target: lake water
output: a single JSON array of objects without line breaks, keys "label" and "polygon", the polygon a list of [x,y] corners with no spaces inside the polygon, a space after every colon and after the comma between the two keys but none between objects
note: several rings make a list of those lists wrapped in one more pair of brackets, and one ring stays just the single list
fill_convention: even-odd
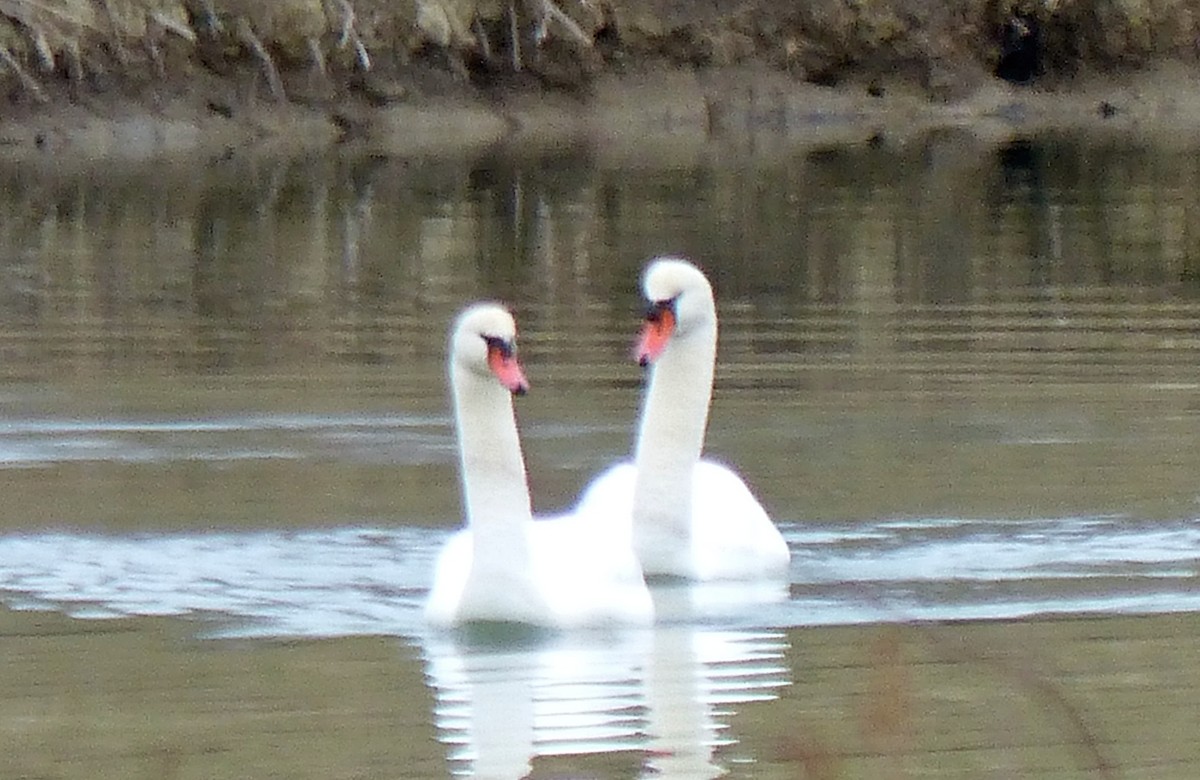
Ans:
[{"label": "lake water", "polygon": [[[448,772],[520,778],[545,757],[638,756],[633,773],[684,778],[753,773],[759,757],[730,719],[795,694],[789,653],[806,627],[1081,614],[1198,613],[1200,557],[1200,230],[1196,229],[1197,150],[1053,135],[992,147],[948,132],[918,142],[818,149],[712,147],[699,157],[617,158],[582,148],[406,160],[360,155],[68,167],[21,163],[0,168],[0,600],[9,607],[96,619],[167,615],[203,642],[269,642],[384,635],[412,653],[394,661],[424,675],[428,723]],[[793,553],[790,593],[663,586],[655,595],[668,624],[652,631],[564,637],[448,636],[427,631],[419,614],[436,549],[462,520],[443,362],[447,327],[458,308],[477,298],[501,298],[515,309],[530,394],[516,401],[537,511],[566,508],[593,474],[629,452],[643,380],[629,353],[639,322],[638,272],[652,255],[685,254],[709,270],[718,298],[722,332],[707,451],[738,466],[783,530]]]}]

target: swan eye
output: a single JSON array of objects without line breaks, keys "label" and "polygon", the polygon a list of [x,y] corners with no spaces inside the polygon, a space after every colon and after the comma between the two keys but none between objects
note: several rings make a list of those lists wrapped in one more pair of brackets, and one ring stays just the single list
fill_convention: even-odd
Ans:
[{"label": "swan eye", "polygon": [[501,358],[508,359],[512,358],[515,349],[511,341],[495,336],[485,336],[482,337],[487,345],[489,354],[494,353],[498,353]]},{"label": "swan eye", "polygon": [[676,302],[677,298],[671,298],[652,302],[647,308],[644,317],[647,322],[658,324],[667,316],[674,316]]}]

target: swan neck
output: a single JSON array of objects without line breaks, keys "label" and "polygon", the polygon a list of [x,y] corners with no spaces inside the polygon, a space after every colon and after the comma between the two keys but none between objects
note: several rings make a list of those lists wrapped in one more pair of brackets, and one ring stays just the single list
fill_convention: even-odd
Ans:
[{"label": "swan neck", "polygon": [[477,564],[487,561],[503,561],[506,566],[523,565],[529,557],[524,525],[532,516],[525,468],[511,395],[490,376],[482,376],[456,365],[451,372],[457,428],[461,478],[467,519],[473,533],[474,544],[480,554],[474,557]]},{"label": "swan neck", "polygon": [[635,456],[638,477],[635,489],[635,525],[677,526],[680,534],[685,536],[690,512],[692,474],[703,448],[711,399],[716,347],[715,320],[711,325],[697,328],[674,338],[653,367],[640,424]]}]

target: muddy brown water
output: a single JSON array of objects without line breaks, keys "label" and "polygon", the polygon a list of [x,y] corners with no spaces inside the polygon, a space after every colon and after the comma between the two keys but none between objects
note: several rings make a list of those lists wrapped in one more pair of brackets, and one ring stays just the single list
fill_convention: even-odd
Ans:
[{"label": "muddy brown water", "polygon": [[[585,147],[412,159],[354,155],[105,164],[55,171],[28,161],[0,168],[0,459],[5,500],[0,505],[1,775],[19,777],[438,777],[446,774],[635,777],[1194,777],[1197,769],[1197,495],[1200,371],[1200,245],[1195,218],[1196,150],[1054,135],[992,148],[952,132],[905,144],[795,149],[713,146],[702,159],[607,157]],[[790,593],[781,601],[714,594],[712,612],[650,632],[587,638],[448,638],[425,631],[418,613],[432,555],[461,519],[443,364],[447,323],[467,300],[500,297],[515,308],[531,393],[517,402],[536,509],[565,509],[596,470],[629,451],[642,378],[629,353],[640,310],[636,275],[649,256],[683,253],[709,269],[723,324],[708,451],[738,465],[786,534],[794,554]],[[658,592],[669,607],[689,594]]]}]

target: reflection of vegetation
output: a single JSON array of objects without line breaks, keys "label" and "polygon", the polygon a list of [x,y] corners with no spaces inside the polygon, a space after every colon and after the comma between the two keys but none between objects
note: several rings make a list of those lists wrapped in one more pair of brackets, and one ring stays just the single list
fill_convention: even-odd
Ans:
[{"label": "reflection of vegetation", "polygon": [[1097,143],[1084,144],[1063,137],[1033,144],[1027,140],[1001,150],[1001,178],[992,184],[989,202],[996,235],[1024,240],[1036,272],[1029,276],[1031,284],[1063,290],[1134,286],[1154,290],[1180,275],[1180,268],[1195,251],[1184,242],[1189,229],[1180,194],[1192,189],[1196,170],[1191,153],[1151,147]]},{"label": "reflection of vegetation", "polygon": [[[723,308],[754,312],[755,349],[761,354],[887,348],[898,341],[912,347],[976,349],[1000,327],[994,319],[961,324],[967,307],[1015,305],[1043,321],[1030,346],[1046,348],[1045,335],[1079,302],[1097,299],[1133,304],[1187,296],[1198,250],[1185,206],[1196,168],[1187,152],[1094,144],[1062,138],[1012,145],[983,163],[970,138],[947,132],[901,148],[882,144],[776,155],[770,162],[746,155],[713,165],[605,167],[581,149],[544,157],[496,153],[475,161],[403,161],[378,158],[228,159],[212,167],[116,165],[66,174],[16,166],[0,173],[0,248],[4,323],[24,334],[15,346],[31,360],[120,367],[153,354],[167,367],[283,364],[291,361],[386,362],[411,353],[441,354],[445,323],[466,298],[504,298],[514,305],[534,343],[540,334],[625,332],[637,301],[637,270],[652,255],[675,252],[693,257],[711,273]],[[780,336],[779,323],[837,312],[843,324],[825,318]],[[605,341],[604,352],[623,360],[626,345]],[[895,307],[917,307],[918,313],[896,321]]]}]

